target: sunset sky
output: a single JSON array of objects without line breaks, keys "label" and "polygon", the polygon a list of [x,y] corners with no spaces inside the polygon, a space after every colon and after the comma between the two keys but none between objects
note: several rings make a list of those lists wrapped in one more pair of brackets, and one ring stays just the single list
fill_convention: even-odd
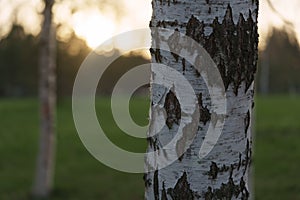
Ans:
[{"label": "sunset sky", "polygon": [[[151,15],[151,0],[73,0],[65,0],[61,1],[57,1],[54,7],[54,22],[61,25],[58,29],[58,38],[65,41],[74,29],[77,36],[85,40],[90,48],[94,48],[106,40],[119,33],[139,28],[147,28]],[[18,24],[23,25],[27,33],[31,33],[35,35],[40,31],[41,17],[41,12],[43,9],[43,4],[41,0],[0,0],[0,38],[5,37],[9,32],[14,21]],[[260,44],[263,48],[265,38],[269,31],[271,26],[282,27],[284,23],[281,17],[270,8],[265,0],[260,0],[259,22]],[[300,40],[300,19],[297,13],[300,7],[300,0],[289,0],[288,3],[284,0],[271,0],[274,7],[283,18],[293,23],[299,42]],[[115,47],[122,49],[122,44],[115,42]],[[139,39],[146,40],[144,37]]]}]

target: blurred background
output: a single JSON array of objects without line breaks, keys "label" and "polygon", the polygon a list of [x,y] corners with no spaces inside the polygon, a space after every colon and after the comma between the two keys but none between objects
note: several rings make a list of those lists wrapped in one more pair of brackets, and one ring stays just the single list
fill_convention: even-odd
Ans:
[{"label": "blurred background", "polygon": [[[92,50],[106,40],[122,32],[138,28],[147,28],[151,17],[151,0],[56,0],[53,9],[53,20],[56,26],[57,93],[58,97],[57,110],[57,141],[54,188],[50,199],[121,199],[142,199],[144,190],[143,174],[125,174],[104,166],[90,155],[79,140],[73,122],[71,107],[71,98],[73,83],[78,69],[85,58]],[[258,72],[256,78],[256,95],[254,175],[255,193],[256,199],[300,199],[300,175],[298,171],[300,164],[300,39],[300,0],[260,0],[259,21],[259,32],[260,36]],[[30,193],[33,182],[38,144],[39,127],[38,102],[38,41],[42,25],[42,13],[44,6],[43,0],[0,0],[0,157],[0,199],[30,199]],[[117,145],[127,150],[143,152],[147,143],[140,139],[133,139],[125,134],[115,125],[110,109],[109,95],[118,78],[132,67],[149,62],[149,53],[140,51],[123,54],[124,45],[129,45],[133,42],[147,42],[150,36],[139,35],[134,40],[124,44],[117,41],[99,50],[99,54],[104,58],[116,54],[120,56],[112,65],[100,81],[99,93],[103,98],[97,100],[96,105],[98,117],[105,116],[104,121],[99,122],[111,133],[107,136]],[[147,124],[149,99],[140,95],[130,103],[131,116],[139,124]]]}]

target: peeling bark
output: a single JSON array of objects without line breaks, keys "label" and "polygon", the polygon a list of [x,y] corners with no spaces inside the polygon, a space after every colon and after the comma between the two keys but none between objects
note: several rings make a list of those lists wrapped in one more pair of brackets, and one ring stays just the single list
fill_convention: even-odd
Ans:
[{"label": "peeling bark", "polygon": [[[254,86],[254,77],[256,72],[258,35],[257,30],[258,1],[248,0],[199,0],[195,1],[185,0],[172,1],[168,0],[152,0],[153,14],[150,26],[177,30],[192,38],[204,47],[216,64],[219,70],[226,89],[227,107],[227,114],[224,118],[225,123],[222,134],[211,152],[201,160],[198,156],[199,151],[207,132],[210,123],[214,123],[215,113],[211,112],[211,99],[205,82],[198,71],[188,62],[183,58],[169,52],[150,49],[153,62],[158,62],[170,66],[180,72],[190,82],[198,99],[200,115],[200,123],[195,138],[187,151],[176,161],[165,168],[147,174],[148,182],[158,181],[157,187],[146,187],[145,199],[208,199],[246,199],[253,198],[248,188],[249,171],[252,151],[251,132]],[[152,87],[152,112],[159,107],[164,107],[167,113],[166,128],[159,134],[155,136],[156,142],[162,145],[168,142],[175,133],[181,121],[179,115],[181,106],[175,94],[158,87]],[[179,48],[176,44],[179,35],[175,32],[167,39],[170,49]],[[153,145],[153,141],[149,140],[148,151],[153,151],[157,148]],[[152,80],[157,80],[159,76],[152,76]],[[153,68],[152,74],[159,74]],[[172,89],[180,89],[180,85]],[[189,134],[183,130],[184,135]],[[152,118],[152,123],[157,119]],[[162,79],[157,82],[165,81]]]}]

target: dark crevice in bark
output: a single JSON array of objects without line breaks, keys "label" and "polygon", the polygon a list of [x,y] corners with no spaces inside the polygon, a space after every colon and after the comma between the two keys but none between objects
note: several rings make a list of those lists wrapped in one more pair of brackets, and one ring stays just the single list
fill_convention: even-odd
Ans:
[{"label": "dark crevice in bark", "polygon": [[174,188],[170,188],[167,190],[168,194],[172,197],[173,200],[193,200],[194,198],[194,193],[191,189],[187,179],[187,174],[188,173],[184,172],[180,179],[179,178]]},{"label": "dark crevice in bark", "polygon": [[162,61],[162,57],[160,53],[160,49],[156,49],[150,48],[150,50],[151,56],[155,58],[156,62],[161,63]]},{"label": "dark crevice in bark", "polygon": [[209,175],[211,179],[216,179],[218,174],[218,173],[229,172],[229,177],[232,177],[233,170],[237,168],[238,168],[238,163],[232,164],[229,166],[223,165],[222,167],[218,167],[216,163],[215,162],[211,162],[210,169],[208,173],[208,175]]},{"label": "dark crevice in bark", "polygon": [[245,126],[245,138],[247,136],[247,132],[250,124],[250,112],[249,109],[244,120]]},{"label": "dark crevice in bark", "polygon": [[163,21],[158,21],[156,27],[161,27],[166,28],[167,26],[172,27],[176,26],[177,28],[178,24],[178,21],[176,20],[172,21],[168,21],[162,20]]},{"label": "dark crevice in bark", "polygon": [[248,139],[247,138],[245,153],[245,157],[246,158],[242,159],[242,155],[243,154],[239,153],[239,159],[238,163],[234,163],[229,166],[223,165],[222,167],[218,167],[217,163],[213,162],[211,162],[210,168],[207,174],[211,179],[216,179],[219,173],[229,172],[229,177],[232,177],[233,172],[235,169],[239,170],[242,166],[245,167],[244,170],[243,174],[245,174],[247,170],[251,163],[252,151],[250,147],[250,143]]},{"label": "dark crevice in bark", "polygon": [[247,91],[254,80],[254,75],[256,71],[258,38],[257,27],[255,23],[252,19],[252,15],[250,9],[248,19],[246,21],[241,13],[237,24],[234,24],[231,7],[228,4],[227,10],[222,23],[218,23],[218,18],[215,19],[211,25],[213,29],[212,33],[208,36],[204,36],[204,24],[192,15],[187,24],[186,31],[186,35],[189,36],[202,45],[203,45],[218,67],[227,91],[229,84],[233,84],[235,94],[238,95],[238,90],[242,82],[245,82],[246,86],[245,92]]},{"label": "dark crevice in bark", "polygon": [[243,154],[239,153],[239,159],[238,166],[237,170],[239,170],[242,164],[242,155]]},{"label": "dark crevice in bark", "polygon": [[[165,2],[166,2],[169,7],[171,4],[171,0],[159,0],[161,5]],[[180,3],[178,0],[172,0],[172,3],[175,4]]]},{"label": "dark crevice in bark", "polygon": [[153,186],[154,196],[155,200],[159,200],[159,185],[158,174],[158,170],[155,170],[153,180]]},{"label": "dark crevice in bark", "polygon": [[250,147],[250,143],[248,138],[246,144],[245,156],[246,155],[245,161],[245,165],[244,174],[246,173],[247,169],[250,165],[251,161],[252,151]]},{"label": "dark crevice in bark", "polygon": [[148,178],[148,174],[144,173],[143,178],[146,189],[147,188],[151,186],[151,180],[152,179]]},{"label": "dark crevice in bark", "polygon": [[205,42],[204,29],[204,25],[203,21],[201,22],[195,17],[192,15],[188,22],[186,26],[186,35],[192,38],[196,41],[201,44],[204,44]]},{"label": "dark crevice in bark", "polygon": [[165,184],[163,181],[163,186],[162,193],[161,200],[168,200],[167,195],[167,193],[165,188]]},{"label": "dark crevice in bark", "polygon": [[174,93],[170,90],[166,96],[164,107],[166,111],[167,115],[166,124],[167,125],[170,130],[175,122],[178,126],[181,118],[181,111],[180,104]]},{"label": "dark crevice in bark", "polygon": [[229,179],[227,183],[222,183],[220,188],[211,189],[213,188],[209,186],[207,190],[204,195],[205,199],[206,200],[224,199],[228,200],[239,197],[239,199],[245,200],[249,198],[249,193],[246,187],[246,184],[242,177],[238,183],[236,185],[234,182],[232,177],[229,177]]},{"label": "dark crevice in bark", "polygon": [[185,74],[186,66],[186,62],[185,58],[182,58],[182,62],[183,70],[183,76]]},{"label": "dark crevice in bark", "polygon": [[204,123],[205,126],[207,122],[211,120],[211,114],[208,109],[206,105],[205,107],[203,106],[202,93],[200,93],[198,97],[198,101],[200,116],[200,121]]},{"label": "dark crevice in bark", "polygon": [[215,162],[211,162],[210,171],[209,170],[208,174],[212,179],[216,179],[217,177],[217,176],[219,169],[216,163]]},{"label": "dark crevice in bark", "polygon": [[239,153],[239,161],[236,163],[235,163],[228,165],[223,164],[223,165],[219,167],[216,162],[211,162],[210,168],[208,172],[206,174],[212,179],[217,179],[218,173],[230,172],[229,173],[229,177],[232,177],[233,172],[235,169],[239,170],[242,166],[245,167],[244,172],[245,175],[246,170],[250,163],[250,154],[251,156],[250,150],[247,150],[246,148],[246,155],[245,159],[242,159],[242,155],[243,154]]},{"label": "dark crevice in bark", "polygon": [[147,137],[147,141],[150,147],[155,151],[160,149],[160,144],[158,140],[158,137],[157,139],[154,135],[153,137]]}]

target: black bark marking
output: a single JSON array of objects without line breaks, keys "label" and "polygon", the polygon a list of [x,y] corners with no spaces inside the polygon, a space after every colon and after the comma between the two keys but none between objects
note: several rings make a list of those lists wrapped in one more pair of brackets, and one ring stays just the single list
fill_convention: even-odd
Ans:
[{"label": "black bark marking", "polygon": [[155,151],[160,149],[160,144],[157,138],[155,137],[147,137],[147,140],[150,147]]},{"label": "black bark marking", "polygon": [[213,180],[217,178],[219,172],[220,173],[229,172],[229,177],[232,177],[233,173],[233,172],[235,169],[239,170],[242,166],[245,167],[243,174],[245,174],[246,171],[248,166],[250,165],[251,159],[251,155],[252,153],[250,147],[249,141],[247,140],[246,150],[246,154],[245,159],[242,160],[242,155],[243,154],[239,153],[239,161],[236,163],[231,164],[230,167],[228,164],[228,166],[224,164],[222,165],[224,166],[218,167],[217,163],[213,162],[211,162],[210,168],[209,170],[206,174]]},{"label": "black bark marking", "polygon": [[204,23],[200,21],[192,15],[187,24],[186,31],[186,35],[203,45],[218,67],[224,83],[225,89],[227,90],[229,85],[233,84],[234,93],[237,95],[242,82],[246,84],[245,92],[248,90],[254,80],[254,75],[256,72],[257,58],[258,58],[257,54],[258,36],[256,23],[253,21],[251,12],[249,9],[249,15],[246,21],[241,13],[239,17],[238,23],[235,25],[233,20],[231,7],[228,5],[223,21],[219,23],[217,18],[215,18],[211,26],[213,30],[209,36],[204,36]]},{"label": "black bark marking", "polygon": [[192,15],[188,22],[186,26],[186,35],[192,38],[196,41],[201,44],[203,44],[205,40],[204,31],[204,25],[203,21],[201,22],[195,17]]},{"label": "black bark marking", "polygon": [[161,200],[168,200],[166,191],[165,187],[165,183],[163,181],[163,185],[162,194]]},{"label": "black bark marking", "polygon": [[239,187],[240,185],[240,191],[242,194],[241,199],[243,200],[247,200],[249,197],[249,191],[247,190],[245,180],[244,182],[243,177],[241,177],[240,183]]},{"label": "black bark marking", "polygon": [[243,154],[239,153],[239,157],[238,168],[237,169],[239,170],[242,164],[242,155]]},{"label": "black bark marking", "polygon": [[245,126],[245,138],[247,136],[247,132],[250,124],[250,112],[249,109],[244,120]]},{"label": "black bark marking", "polygon": [[[171,0],[159,0],[161,5],[164,3],[162,2],[167,2],[167,5],[170,6],[171,2]],[[172,0],[172,2],[173,4],[177,4],[179,2],[176,0]]]},{"label": "black bark marking", "polygon": [[168,189],[168,193],[172,198],[174,200],[193,200],[194,198],[194,192],[190,189],[190,185],[188,182],[187,178],[187,174],[188,173],[184,172],[180,179],[177,182],[174,188],[175,189],[170,188]]},{"label": "black bark marking", "polygon": [[166,111],[167,115],[166,124],[167,125],[170,130],[175,122],[178,126],[181,118],[181,111],[180,104],[174,93],[170,90],[166,96],[164,107]]},{"label": "black bark marking", "polygon": [[217,176],[219,169],[216,163],[215,162],[211,162],[210,171],[208,173],[209,177],[210,175],[212,179],[216,179],[217,177]]},{"label": "black bark marking", "polygon": [[182,154],[182,155],[178,157],[178,161],[180,161],[181,162],[184,156],[184,154]]},{"label": "black bark marking", "polygon": [[178,21],[176,20],[172,21],[168,21],[162,20],[163,21],[158,21],[156,27],[161,27],[166,28],[168,26],[172,27],[177,26],[178,26]]},{"label": "black bark marking", "polygon": [[227,183],[222,183],[220,188],[213,189],[209,186],[207,190],[204,195],[205,199],[205,200],[220,199],[224,199],[229,200],[235,198],[233,197],[238,198],[240,195],[240,199],[241,199],[245,200],[249,198],[249,193],[246,187],[245,181],[243,180],[243,176],[240,180],[239,183],[235,184],[232,177],[229,177],[229,179]]},{"label": "black bark marking", "polygon": [[205,108],[203,105],[202,94],[201,92],[198,96],[198,101],[200,116],[200,121],[204,123],[204,126],[209,120],[210,122],[211,116],[211,114],[208,109],[206,105]]},{"label": "black bark marking", "polygon": [[245,164],[244,174],[246,173],[247,169],[250,164],[251,160],[251,156],[252,152],[251,152],[249,139],[247,139],[246,146],[245,154],[246,156],[245,161],[244,165]]},{"label": "black bark marking", "polygon": [[179,56],[179,55],[172,52],[171,53],[171,54],[174,58],[176,62],[178,62]]},{"label": "black bark marking", "polygon": [[218,167],[216,163],[215,162],[211,162],[210,169],[208,173],[207,173],[211,178],[212,179],[216,179],[219,172],[220,173],[229,171],[230,173],[230,177],[232,176],[233,170],[237,167],[234,167],[238,165],[234,164],[230,166],[231,167],[225,165],[225,163],[222,167]]},{"label": "black bark marking", "polygon": [[162,61],[162,57],[160,53],[160,49],[156,49],[150,48],[150,52],[153,58],[154,57],[156,61],[156,62],[161,63]]},{"label": "black bark marking", "polygon": [[158,170],[155,170],[153,180],[154,184],[153,185],[154,196],[155,200],[159,200],[159,185],[158,174]]},{"label": "black bark marking", "polygon": [[186,63],[185,58],[182,58],[182,62],[183,70],[183,76],[185,73],[186,67]]},{"label": "black bark marking", "polygon": [[151,179],[148,178],[148,174],[145,173],[143,176],[143,178],[145,185],[146,188],[150,187],[152,183],[151,184]]},{"label": "black bark marking", "polygon": [[214,195],[212,191],[212,189],[209,185],[207,192],[205,194],[205,200],[213,200],[213,197]]}]

